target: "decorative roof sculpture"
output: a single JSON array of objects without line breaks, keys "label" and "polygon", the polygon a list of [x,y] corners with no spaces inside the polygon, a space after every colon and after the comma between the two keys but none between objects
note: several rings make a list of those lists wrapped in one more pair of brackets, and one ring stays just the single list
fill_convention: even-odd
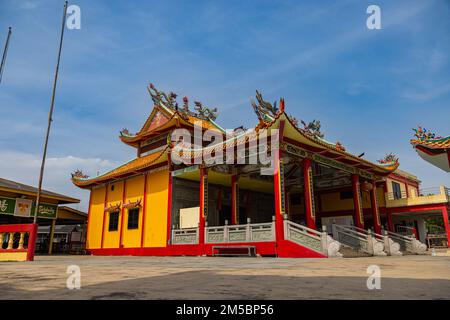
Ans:
[{"label": "decorative roof sculpture", "polygon": [[[120,139],[128,145],[139,148],[145,143],[145,147],[155,145],[154,149],[147,150],[143,153],[138,153],[138,157],[119,167],[90,179],[79,169],[72,174],[72,180],[74,184],[82,188],[89,188],[93,186],[151,170],[158,170],[168,163],[171,151],[174,146],[169,138],[174,127],[192,128],[199,122],[203,129],[217,130],[225,136],[227,132],[214,122],[217,116],[217,108],[208,108],[196,100],[192,111],[187,97],[182,98],[182,107],[178,107],[177,94],[173,92],[165,93],[157,89],[154,85],[150,84],[147,89],[154,104],[152,111],[140,130],[134,135],[127,128],[120,131]],[[295,117],[286,114],[284,99],[280,98],[279,107],[276,102],[272,104],[265,100],[260,92],[256,90],[256,102],[252,100],[251,103],[260,123],[248,131],[243,126],[234,129],[231,137],[215,144],[193,149],[191,145],[181,146],[182,157],[190,159],[202,156],[205,151],[220,148],[226,149],[238,145],[247,145],[249,141],[258,137],[262,128],[269,130],[282,128],[283,142],[302,148],[309,157],[336,162],[337,166],[349,172],[364,174],[371,179],[389,174],[397,169],[399,165],[398,158],[391,154],[375,163],[349,153],[340,142],[334,143],[325,140],[320,121],[314,120],[308,123],[301,119],[302,128],[299,128],[299,122]],[[167,145],[160,145],[163,139]]]},{"label": "decorative roof sculpture", "polygon": [[399,162],[399,159],[395,154],[391,153],[387,153],[384,158],[377,160],[377,162],[383,165],[391,165]]},{"label": "decorative roof sculpture", "polygon": [[444,137],[438,136],[434,133],[420,126],[413,129],[414,133],[414,139],[411,139],[410,142],[414,148],[421,158],[447,172],[450,172],[450,136]]},{"label": "decorative roof sculpture", "polygon": [[204,106],[201,102],[197,101],[193,102],[195,103],[194,110],[198,112],[192,112],[189,108],[189,99],[186,97],[183,98],[183,108],[179,109],[177,99],[178,95],[171,91],[167,94],[163,91],[159,91],[151,82],[147,88],[153,102],[157,106],[162,106],[167,108],[172,111],[179,112],[186,116],[193,116],[205,120],[212,120],[214,121],[217,117],[218,108],[211,108]]},{"label": "decorative roof sculpture", "polygon": [[429,131],[425,128],[423,128],[420,126],[417,127],[419,128],[413,128],[414,133],[415,132],[414,136],[418,139],[417,140],[423,141],[438,140],[443,138],[441,137],[437,137],[435,133]]},{"label": "decorative roof sculpture", "polygon": [[83,174],[82,170],[78,169],[76,170],[71,174],[73,180],[74,179],[87,179],[90,177],[87,175]]},{"label": "decorative roof sculpture", "polygon": [[317,137],[322,139],[324,138],[324,134],[321,131],[321,125],[319,120],[315,120],[315,119],[311,122],[308,123],[308,125],[305,121],[301,120],[302,126],[303,124],[303,128],[302,130],[306,133],[313,136],[313,137]]},{"label": "decorative roof sculpture", "polygon": [[210,108],[203,106],[201,102],[196,101],[194,102],[195,106],[194,109],[198,112],[194,115],[197,117],[201,119],[208,120],[212,120],[214,121],[217,117],[217,108]]},{"label": "decorative roof sculpture", "polygon": [[254,100],[250,100],[255,113],[260,121],[271,121],[275,118],[279,111],[276,101],[272,104],[271,103],[264,100],[261,93],[257,90],[256,91],[256,96],[257,104]]}]

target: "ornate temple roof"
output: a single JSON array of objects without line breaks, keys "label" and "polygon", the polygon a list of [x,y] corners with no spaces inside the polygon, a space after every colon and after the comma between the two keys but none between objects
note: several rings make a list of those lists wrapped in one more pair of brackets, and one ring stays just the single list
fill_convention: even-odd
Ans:
[{"label": "ornate temple roof", "polygon": [[286,114],[283,108],[271,123],[266,124],[267,128],[279,127],[281,121],[285,119],[284,136],[284,140],[290,142],[299,144],[303,148],[314,153],[318,154],[350,166],[368,171],[380,175],[386,175],[396,170],[399,166],[398,159],[395,157],[379,160],[377,164],[347,152],[340,142],[332,143],[322,138],[309,130],[299,128],[294,119]]},{"label": "ornate temple roof", "polygon": [[448,137],[443,138],[428,140],[424,140],[412,139],[410,143],[414,146],[422,146],[429,149],[449,149],[450,147],[450,136],[446,136]]},{"label": "ornate temple roof", "polygon": [[[298,121],[293,117],[286,114],[284,106],[284,99],[280,99],[280,106],[264,101],[261,94],[257,91],[256,98],[258,102],[251,102],[259,121],[255,128],[226,139],[218,145],[209,146],[197,149],[183,149],[182,157],[189,158],[196,158],[209,148],[217,149],[219,147],[225,149],[246,143],[259,134],[260,129],[280,129],[283,137],[281,143],[288,143],[297,146],[320,159],[327,159],[331,162],[340,164],[341,168],[348,168],[357,173],[365,172],[370,175],[385,176],[396,170],[399,166],[398,158],[391,154],[376,163],[371,162],[347,152],[341,143],[333,143],[324,139],[324,135],[320,131],[320,121],[314,121],[307,124],[301,120],[303,128],[299,127]],[[191,128],[198,122],[204,130],[209,129],[216,130],[225,136],[226,131],[215,122],[217,110],[204,107],[199,102],[195,102],[195,108],[196,112],[190,111],[187,98],[183,98],[183,107],[179,109],[176,99],[176,94],[172,93],[166,94],[155,89],[153,85],[149,85],[149,92],[154,103],[154,108],[140,130],[135,134],[131,134],[125,129],[121,131],[120,139],[125,143],[135,147],[147,139],[167,133],[172,129],[182,127]],[[170,141],[167,141],[167,146],[152,153],[135,159],[105,174],[90,179],[77,170],[72,176],[73,183],[80,187],[87,187],[117,179],[145,171],[154,166],[168,161],[168,152],[170,148]]]},{"label": "ornate temple roof", "polygon": [[419,126],[417,129],[413,129],[415,132],[414,139],[411,139],[410,142],[414,148],[421,158],[430,163],[438,167],[447,172],[450,172],[450,136],[444,137],[439,137],[434,134],[426,129]]},{"label": "ornate temple roof", "polygon": [[79,170],[72,174],[72,182],[77,186],[83,188],[89,187],[94,185],[99,184],[105,183],[109,181],[119,179],[123,177],[135,174],[148,170],[149,168],[157,166],[158,164],[167,163],[167,152],[169,148],[168,146],[160,151],[144,156],[136,158],[128,162],[121,166],[99,176],[91,178],[85,175]]},{"label": "ornate temple roof", "polygon": [[[237,145],[246,143],[256,135],[260,129],[281,129],[281,123],[283,123],[282,133],[285,142],[290,142],[312,153],[322,155],[335,161],[339,162],[348,167],[363,170],[381,176],[385,176],[396,170],[399,166],[398,158],[392,154],[388,154],[385,158],[378,161],[378,163],[374,163],[347,152],[340,142],[334,143],[324,140],[323,135],[320,131],[320,122],[314,121],[309,124],[303,123],[305,128],[300,128],[296,119],[290,116],[285,112],[284,103],[284,99],[280,99],[280,107],[277,108],[275,102],[273,105],[263,100],[261,94],[257,91],[257,96],[258,103],[251,102],[259,120],[259,124],[250,133],[237,135],[222,142],[222,149],[227,149]],[[201,156],[202,152],[208,149],[213,149],[217,150],[217,145],[212,145],[199,149],[182,149],[184,158],[196,158]]]},{"label": "ornate temple roof", "polygon": [[188,127],[192,127],[196,124],[201,126],[205,130],[216,130],[224,133],[226,131],[214,121],[217,116],[217,109],[212,109],[203,106],[201,102],[195,101],[194,111],[190,111],[189,102],[187,97],[183,97],[183,105],[180,109],[176,100],[177,95],[171,91],[169,94],[157,90],[151,83],[147,89],[154,103],[153,109],[141,129],[135,134],[131,134],[127,129],[123,129],[120,133],[120,139],[125,143],[132,146],[137,147],[140,141],[143,141],[154,135],[158,135],[170,128],[183,126]]}]

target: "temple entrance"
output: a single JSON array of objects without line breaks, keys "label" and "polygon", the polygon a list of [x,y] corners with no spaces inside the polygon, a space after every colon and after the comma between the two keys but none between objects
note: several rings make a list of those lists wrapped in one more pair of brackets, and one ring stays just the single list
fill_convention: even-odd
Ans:
[{"label": "temple entrance", "polygon": [[[312,213],[315,219],[315,228],[320,231],[323,225],[329,227],[333,222],[339,224],[354,224],[353,217],[353,198],[351,174],[340,170],[314,163],[310,169],[310,191],[312,195],[311,208]],[[287,158],[285,168],[285,182],[288,220],[305,226],[307,225],[306,210],[307,201],[305,195],[305,168],[301,159]]]},{"label": "temple entrance", "polygon": [[218,225],[223,225],[228,224],[229,221],[231,221],[231,206],[229,205],[223,205],[221,209],[217,212],[219,222]]},{"label": "temple entrance", "polygon": [[175,170],[172,179],[172,203],[171,220],[172,244],[199,243],[203,241],[207,243],[238,243],[260,241],[275,241],[275,227],[274,187],[273,176],[261,175],[258,166],[231,166],[222,165],[205,169],[194,166],[182,168]]},{"label": "temple entrance", "polygon": [[[240,224],[272,222],[272,218],[275,213],[273,194],[273,176],[265,176],[259,177],[259,172],[256,167],[251,170],[247,168],[235,178],[223,168],[217,169],[213,168],[208,169],[207,186],[207,214],[205,218],[208,226],[240,225]],[[200,204],[200,177],[199,168],[190,170],[180,171],[174,175],[172,185],[172,226],[177,229],[186,226],[192,226],[193,223],[182,225],[181,221],[187,219],[182,217],[190,210],[199,210]],[[232,171],[231,166],[227,170]],[[233,196],[233,188],[237,188],[235,190]]]}]

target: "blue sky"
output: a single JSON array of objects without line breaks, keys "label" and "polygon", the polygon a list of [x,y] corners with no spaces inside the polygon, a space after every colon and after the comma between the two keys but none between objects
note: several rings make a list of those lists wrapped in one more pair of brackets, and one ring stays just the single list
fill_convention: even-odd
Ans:
[{"label": "blue sky", "polygon": [[[420,124],[440,135],[450,135],[450,1],[345,1],[89,1],[69,2],[81,7],[81,30],[66,30],[44,185],[50,189],[83,198],[80,208],[86,208],[87,193],[72,186],[69,173],[79,168],[91,175],[108,170],[134,157],[135,150],[118,141],[118,131],[125,127],[135,133],[153,108],[145,87],[150,81],[163,90],[171,90],[219,109],[218,122],[225,127],[252,126],[257,122],[249,102],[258,88],[269,102],[284,96],[287,111],[299,119],[320,119],[327,140],[342,142],[348,151],[358,154],[365,151],[365,158],[374,161],[390,151],[399,155],[402,169],[418,175],[425,187],[450,185],[449,175],[421,160],[409,144],[413,128]],[[6,68],[0,86],[0,149],[0,176],[36,185],[51,93],[52,79],[55,66],[63,1],[49,0],[0,0],[0,41],[3,48],[8,25],[13,30]],[[381,30],[368,30],[366,9],[371,3],[381,7]]]}]

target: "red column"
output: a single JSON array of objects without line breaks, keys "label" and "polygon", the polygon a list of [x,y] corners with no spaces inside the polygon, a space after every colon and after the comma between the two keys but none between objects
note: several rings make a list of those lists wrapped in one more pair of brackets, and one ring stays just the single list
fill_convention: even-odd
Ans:
[{"label": "red column", "polygon": [[207,197],[208,190],[207,189],[207,169],[203,168],[200,168],[200,202],[199,225],[199,244],[202,245],[204,244],[205,236],[205,220],[207,213],[208,208]]},{"label": "red column", "polygon": [[442,210],[443,220],[447,236],[448,247],[450,248],[450,232],[449,217],[448,213],[447,206],[444,206]]},{"label": "red column", "polygon": [[364,220],[362,207],[361,192],[360,187],[359,176],[353,173],[352,178],[353,202],[354,202],[354,218],[355,226],[359,228],[364,228]]},{"label": "red column", "polygon": [[280,152],[278,149],[274,155],[274,193],[275,215],[275,224],[276,242],[284,240],[284,219],[283,215],[284,215],[283,209],[282,198],[282,176],[280,170],[282,170],[282,165],[280,162]]},{"label": "red column", "polygon": [[371,206],[372,212],[374,231],[375,233],[380,234],[381,234],[381,223],[379,210],[377,198],[377,190],[376,183],[374,180],[372,183],[372,188],[370,191]]},{"label": "red column", "polygon": [[239,203],[238,183],[238,176],[234,174],[231,178],[231,192],[232,190],[231,199],[232,208],[231,217],[231,224],[234,225],[238,224],[239,220],[238,215],[239,206],[238,201]]},{"label": "red column", "polygon": [[34,261],[35,250],[37,234],[38,224],[31,224],[31,229],[29,233],[28,245],[27,252],[27,261]]},{"label": "red column", "polygon": [[312,168],[310,159],[304,159],[302,165],[303,165],[304,185],[305,212],[307,228],[316,229],[315,216],[315,208],[313,195],[312,174]]}]

